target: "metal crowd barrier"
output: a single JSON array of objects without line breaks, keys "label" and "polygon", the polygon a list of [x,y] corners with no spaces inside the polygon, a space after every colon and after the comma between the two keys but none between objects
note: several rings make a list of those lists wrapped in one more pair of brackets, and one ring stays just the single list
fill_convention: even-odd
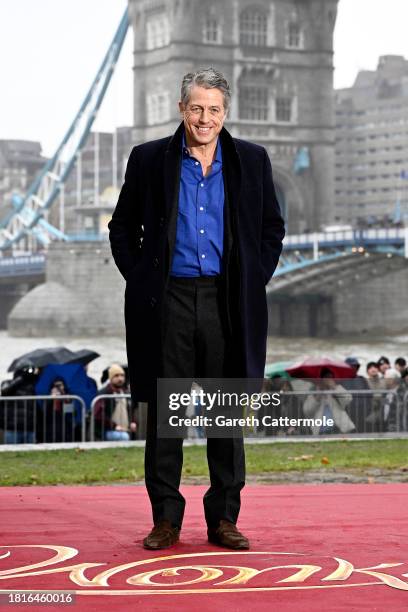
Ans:
[{"label": "metal crowd barrier", "polygon": [[[255,411],[248,405],[245,415],[255,415],[260,421],[266,414],[272,419],[279,420],[280,416],[282,425],[275,427],[260,426],[245,428],[244,432],[248,437],[301,435],[330,435],[335,433],[351,435],[362,434],[389,433],[400,433],[408,431],[408,392],[403,395],[396,390],[379,389],[375,390],[346,390],[342,391],[326,390],[280,391],[281,405],[277,407],[269,406]],[[315,419],[321,417],[324,413],[324,402],[322,401],[325,396],[331,396],[343,400],[343,409],[337,402],[336,409],[345,411],[347,417],[339,418],[345,431],[341,431],[338,423],[332,431],[323,428],[321,431],[307,423],[308,419]],[[291,418],[297,421],[298,425],[290,425]],[[354,431],[351,430],[351,422],[354,426]],[[312,399],[318,397],[317,402]]]},{"label": "metal crowd barrier", "polygon": [[[86,441],[86,406],[84,401],[80,396],[67,394],[58,396],[48,395],[16,396],[0,396],[0,429],[2,433],[1,440],[3,444],[26,443],[34,443]],[[80,413],[78,418],[78,409]]]},{"label": "metal crowd barrier", "polygon": [[404,431],[408,431],[408,391],[406,391],[403,397],[403,410],[404,412],[403,417]]},{"label": "metal crowd barrier", "polygon": [[[114,441],[114,433],[110,440],[106,440],[107,431],[115,431],[107,427],[111,418],[117,400],[124,399],[129,403],[130,421],[137,421],[137,428],[135,432],[127,431],[127,440],[138,439],[145,439],[146,435],[147,404],[140,402],[134,406],[131,405],[131,394],[102,394],[95,397],[91,404],[89,426],[89,437],[90,441]],[[125,435],[122,440],[125,441]]]},{"label": "metal crowd barrier", "polygon": [[[339,392],[317,390],[281,391],[281,406],[264,406],[257,410],[253,410],[250,405],[243,408],[243,416],[255,416],[260,423],[253,426],[247,426],[243,428],[245,436],[257,438],[265,436],[305,436],[336,433],[341,433],[353,436],[357,434],[396,433],[408,432],[408,390],[403,394],[397,390],[346,390]],[[132,400],[130,394],[107,394],[94,397],[88,414],[84,400],[76,395],[53,396],[49,395],[29,396],[0,396],[0,443],[17,443],[92,441],[105,441],[106,427],[114,409],[113,403],[118,399]],[[355,427],[355,431],[346,432],[314,431],[304,420],[313,418],[313,402],[309,400],[307,415],[303,407],[308,398],[330,396],[350,399],[344,409],[348,417]],[[138,427],[134,433],[129,432],[129,439],[146,439],[147,403],[139,403],[130,409]],[[272,419],[287,418],[287,424],[272,427],[261,425],[264,415]],[[203,437],[197,431],[192,427],[190,433],[190,437]],[[55,402],[61,402],[59,411],[54,410]],[[298,425],[290,425],[290,419],[298,421]],[[110,414],[104,414],[107,406]],[[80,409],[79,419],[75,412]]]}]

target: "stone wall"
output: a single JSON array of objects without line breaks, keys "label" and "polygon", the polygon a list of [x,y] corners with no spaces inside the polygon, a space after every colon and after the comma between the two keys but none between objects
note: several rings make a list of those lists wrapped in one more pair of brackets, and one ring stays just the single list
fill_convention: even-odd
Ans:
[{"label": "stone wall", "polygon": [[100,243],[81,243],[55,243],[50,247],[47,259],[46,282],[29,291],[15,306],[8,317],[8,330],[11,335],[20,336],[53,336],[73,334],[77,337],[83,335],[124,335],[124,292],[125,284],[114,263],[108,242]]},{"label": "stone wall", "polygon": [[338,292],[333,301],[333,314],[336,324],[336,332],[342,334],[355,334],[362,335],[376,333],[408,333],[408,259],[407,264],[401,271],[392,271],[383,276],[368,278],[345,286],[342,290]]},{"label": "stone wall", "polygon": [[[27,292],[13,308],[8,318],[9,334],[17,336],[90,336],[95,335],[124,336],[124,292],[125,284],[114,263],[108,243],[81,243],[56,243],[51,246],[47,259],[46,282]],[[380,276],[368,273],[360,278],[350,272],[350,279],[334,291],[292,296],[275,294],[269,295],[269,334],[287,336],[331,337],[338,335],[353,335],[358,336],[382,334],[408,333],[408,276],[407,272],[408,260],[403,270],[390,271]]]},{"label": "stone wall", "polygon": [[407,264],[403,269],[392,271],[380,276],[357,278],[350,272],[350,279],[332,293],[320,293],[299,295],[271,294],[268,299],[269,305],[269,335],[294,337],[298,336],[311,337],[355,336],[359,337],[389,334],[408,333],[408,273],[408,259]]}]

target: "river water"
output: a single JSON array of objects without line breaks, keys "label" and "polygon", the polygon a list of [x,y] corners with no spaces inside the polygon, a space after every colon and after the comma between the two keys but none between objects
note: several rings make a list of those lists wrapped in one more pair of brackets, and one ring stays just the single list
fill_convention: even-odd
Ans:
[{"label": "river water", "polygon": [[[392,362],[396,358],[402,356],[408,358],[408,334],[399,336],[373,337],[369,339],[343,338],[322,339],[310,338],[291,338],[269,337],[268,344],[267,362],[279,361],[296,359],[307,356],[326,356],[341,359],[351,355],[356,356],[362,364],[361,373],[365,375],[365,366],[368,361],[376,360],[382,355],[388,356]],[[7,370],[12,360],[24,353],[38,348],[61,345],[73,350],[85,348],[97,351],[101,356],[90,364],[88,373],[99,383],[102,371],[113,362],[126,363],[125,339],[120,337],[63,337],[53,338],[11,337],[3,329],[0,333],[0,380],[11,377]]]}]

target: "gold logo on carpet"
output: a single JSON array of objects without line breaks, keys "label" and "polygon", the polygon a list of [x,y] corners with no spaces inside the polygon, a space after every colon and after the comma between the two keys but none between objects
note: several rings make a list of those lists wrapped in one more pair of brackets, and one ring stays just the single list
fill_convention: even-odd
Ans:
[{"label": "gold logo on carpet", "polygon": [[[245,551],[204,552],[169,555],[139,560],[115,566],[98,573],[93,578],[89,577],[90,569],[102,566],[108,563],[82,563],[61,565],[78,555],[78,550],[72,547],[49,545],[0,546],[7,551],[0,554],[0,560],[8,559],[21,548],[55,550],[55,555],[47,560],[0,571],[0,580],[7,580],[9,585],[12,579],[24,579],[24,588],[36,586],[31,577],[47,575],[66,574],[71,583],[81,588],[74,591],[77,595],[156,595],[247,592],[355,587],[382,585],[408,592],[408,573],[394,575],[387,570],[405,565],[401,562],[382,563],[368,567],[356,567],[350,562],[338,557],[321,557],[319,563],[312,563],[314,556],[305,561],[306,554],[285,552]],[[138,572],[124,579],[133,589],[116,587],[118,574],[124,574],[136,567]],[[360,577],[364,575],[364,582],[356,582]]]}]

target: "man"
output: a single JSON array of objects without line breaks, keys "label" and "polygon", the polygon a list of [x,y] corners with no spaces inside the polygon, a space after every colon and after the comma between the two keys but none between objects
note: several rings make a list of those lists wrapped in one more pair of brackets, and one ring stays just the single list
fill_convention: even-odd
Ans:
[{"label": "man", "polygon": [[0,394],[4,396],[9,396],[16,397],[15,401],[12,400],[0,403],[0,429],[4,430],[4,444],[29,443],[33,444],[36,443],[36,423],[39,424],[39,417],[35,415],[37,408],[36,402],[33,400],[22,401],[21,397],[35,395],[35,384],[38,379],[39,374],[39,370],[30,366],[24,366],[14,372],[13,379],[1,382]]},{"label": "man", "polygon": [[377,362],[369,362],[366,367],[367,375],[367,381],[369,388],[374,391],[381,391],[378,393],[373,393],[372,398],[372,411],[367,415],[366,422],[366,433],[378,432],[383,430],[382,421],[382,409],[384,397],[384,394],[380,392],[385,389],[385,380],[380,374],[379,366]]},{"label": "man", "polygon": [[[97,401],[94,408],[95,432],[98,439],[103,439],[107,441],[126,441],[130,440],[130,432],[136,432],[137,427],[132,408],[132,402],[126,398],[120,397],[114,398],[102,399]],[[98,395],[117,395],[121,396],[130,392],[126,382],[126,375],[124,369],[118,364],[112,364],[108,370],[108,375],[109,383],[99,390]]]},{"label": "man", "polygon": [[[265,287],[277,266],[284,235],[284,227],[273,185],[270,161],[264,147],[233,138],[223,126],[230,102],[229,86],[222,74],[210,68],[185,75],[182,82],[179,106],[182,122],[173,136],[136,146],[131,153],[118,202],[109,225],[113,258],[126,281],[125,304],[126,336],[131,389],[134,401],[149,401],[145,456],[145,480],[152,507],[154,527],[143,543],[149,549],[165,548],[178,542],[186,501],[179,492],[182,464],[182,440],[157,437],[157,378],[263,378],[266,354],[267,308]],[[247,549],[250,543],[236,528],[240,505],[240,492],[245,482],[245,459],[242,438],[207,439],[207,450],[211,485],[203,499],[209,541],[232,549]]]},{"label": "man", "polygon": [[366,369],[368,380],[369,387],[373,389],[382,388],[381,384],[381,380],[379,368],[377,362],[372,361],[367,363]]},{"label": "man", "polygon": [[403,392],[401,388],[401,375],[399,371],[393,368],[386,369],[384,376],[385,388],[389,391],[384,398],[383,412],[384,430],[390,432],[399,432],[403,430],[402,417],[402,412],[398,409],[400,403],[402,406],[403,398]]},{"label": "man", "polygon": [[[347,406],[347,411],[351,419],[354,423],[358,433],[365,433],[366,418],[371,411],[372,405],[372,398],[370,394],[364,393],[361,394],[353,393],[353,397],[352,402]],[[345,363],[352,367],[355,372],[355,377],[342,380],[342,386],[346,389],[355,392],[360,390],[365,391],[369,391],[369,386],[366,378],[358,374],[361,365],[357,358],[350,356],[345,359]]]},{"label": "man", "polygon": [[406,359],[402,357],[397,357],[399,358],[396,358],[394,363],[394,367],[400,374],[402,378],[408,377],[407,376],[407,364]]}]

